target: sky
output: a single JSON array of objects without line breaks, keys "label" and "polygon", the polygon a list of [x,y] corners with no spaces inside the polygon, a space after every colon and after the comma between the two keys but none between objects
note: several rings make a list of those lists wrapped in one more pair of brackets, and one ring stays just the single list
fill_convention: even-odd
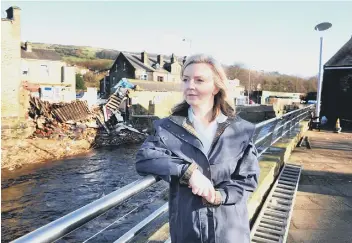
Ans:
[{"label": "sky", "polygon": [[[224,64],[242,64],[246,67],[254,70],[275,71],[282,73],[304,77],[317,75],[319,66],[319,51],[320,35],[324,36],[323,55],[323,64],[330,59],[352,36],[352,2],[322,1],[307,2],[303,1],[273,1],[269,2],[259,1],[204,2],[196,1],[187,2],[155,1],[130,2],[114,1],[1,1],[2,17],[6,17],[5,9],[13,5],[21,7],[21,37],[22,41],[75,45],[81,45],[113,49],[121,51],[144,51],[152,53],[169,55],[173,53],[180,56],[189,55],[193,53],[204,53],[211,54]],[[313,29],[319,22],[332,22],[332,28],[323,32],[318,32]]]}]

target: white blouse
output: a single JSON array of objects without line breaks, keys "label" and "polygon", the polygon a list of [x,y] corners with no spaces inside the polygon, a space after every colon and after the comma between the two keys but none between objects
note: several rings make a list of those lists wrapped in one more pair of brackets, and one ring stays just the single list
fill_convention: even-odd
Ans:
[{"label": "white blouse", "polygon": [[215,120],[211,122],[208,126],[204,126],[201,122],[195,115],[192,110],[191,106],[188,110],[188,117],[190,121],[193,125],[196,131],[198,137],[201,141],[203,145],[205,153],[209,153],[210,147],[212,143],[216,133],[218,127],[218,123],[222,123],[226,121],[227,117],[222,112],[217,116]]}]

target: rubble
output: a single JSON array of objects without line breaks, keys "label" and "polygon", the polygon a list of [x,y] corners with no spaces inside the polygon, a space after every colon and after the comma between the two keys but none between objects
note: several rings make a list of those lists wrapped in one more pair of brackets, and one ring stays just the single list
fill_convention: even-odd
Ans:
[{"label": "rubble", "polygon": [[106,104],[97,105],[89,109],[87,101],[74,101],[70,103],[50,103],[47,101],[43,101],[36,97],[30,97],[30,106],[28,114],[33,120],[36,130],[29,138],[33,139],[38,138],[60,140],[64,139],[77,140],[86,140],[94,147],[99,147],[109,145],[121,145],[121,144],[141,142],[147,137],[146,129],[141,132],[131,126],[127,126],[123,120],[119,110],[120,105],[124,98],[128,93],[128,88],[116,86],[116,90],[109,98]]}]

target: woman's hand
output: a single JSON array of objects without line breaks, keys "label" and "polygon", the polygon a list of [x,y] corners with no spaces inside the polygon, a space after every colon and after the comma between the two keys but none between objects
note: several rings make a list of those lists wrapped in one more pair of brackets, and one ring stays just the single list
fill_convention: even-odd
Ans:
[{"label": "woman's hand", "polygon": [[206,177],[197,169],[192,173],[192,175],[189,181],[189,186],[192,190],[192,194],[198,195],[202,197],[211,203],[214,202],[215,198],[215,190],[210,180]]}]

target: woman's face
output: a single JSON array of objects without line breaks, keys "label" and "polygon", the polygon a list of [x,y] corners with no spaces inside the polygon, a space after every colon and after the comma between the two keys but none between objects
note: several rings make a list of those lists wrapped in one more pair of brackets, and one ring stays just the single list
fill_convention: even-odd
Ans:
[{"label": "woman's face", "polygon": [[213,72],[209,65],[204,63],[197,64],[192,64],[186,67],[183,75],[182,80],[183,86],[182,84],[183,94],[184,98],[189,105],[193,107],[197,107],[202,106],[208,104],[212,106],[214,101],[214,96],[218,93],[219,89],[215,85],[213,77]]}]

